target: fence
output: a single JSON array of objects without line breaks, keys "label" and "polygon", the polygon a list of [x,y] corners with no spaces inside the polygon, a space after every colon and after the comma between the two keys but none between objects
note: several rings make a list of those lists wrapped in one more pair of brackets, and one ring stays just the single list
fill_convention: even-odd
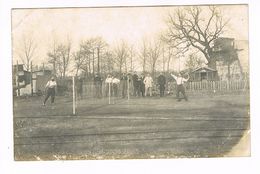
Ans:
[{"label": "fence", "polygon": [[236,81],[208,81],[192,82],[188,82],[186,85],[186,89],[190,91],[210,90],[227,91],[247,90],[249,90],[249,82],[246,80],[238,80]]},{"label": "fence", "polygon": [[[244,91],[248,91],[249,89],[249,81],[247,80],[238,80],[236,81],[210,81],[190,82],[186,83],[185,85],[187,92],[192,92],[196,93],[205,92],[235,92],[240,91],[238,92]],[[84,81],[83,84],[82,96],[85,98],[86,97],[93,97],[96,95],[96,91],[94,83],[89,81]],[[165,93],[166,94],[174,94],[176,90],[176,82],[168,82],[166,86]],[[101,92],[103,97],[106,96],[106,84],[103,82],[101,86]],[[154,85],[153,90],[153,95],[159,95],[159,87],[156,85]],[[118,92],[119,96],[121,96],[122,91],[122,87],[123,86],[119,85]],[[130,95],[134,94],[133,93],[133,86],[134,85],[130,84]]]},{"label": "fence", "polygon": [[[94,82],[84,81],[83,83],[82,92],[82,96],[85,97],[93,97],[97,95],[96,92],[97,92],[96,89],[97,91],[95,84],[94,86]],[[106,84],[103,82],[100,87],[100,90],[101,96],[104,96],[108,95],[108,91],[107,84]],[[122,85],[121,83],[118,87],[117,93],[119,97],[120,95],[121,97],[122,91]],[[130,82],[129,92],[130,90],[130,95],[132,95],[133,91],[133,86]],[[112,89],[112,86],[111,87]]]}]

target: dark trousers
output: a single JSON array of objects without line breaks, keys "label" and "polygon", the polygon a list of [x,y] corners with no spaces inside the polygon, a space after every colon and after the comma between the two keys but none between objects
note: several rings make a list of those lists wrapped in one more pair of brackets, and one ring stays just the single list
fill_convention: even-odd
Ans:
[{"label": "dark trousers", "polygon": [[163,97],[164,95],[165,87],[166,86],[161,84],[159,85],[160,93],[160,97]]},{"label": "dark trousers", "polygon": [[97,83],[96,85],[95,83],[95,97],[97,98],[101,98],[102,96],[102,87],[101,83]]},{"label": "dark trousers", "polygon": [[145,97],[145,85],[143,84],[141,84],[140,88],[141,96],[144,97]]},{"label": "dark trousers", "polygon": [[127,93],[127,89],[128,85],[127,87],[127,81],[123,81],[122,84],[122,97],[125,98]]},{"label": "dark trousers", "polygon": [[55,95],[55,88],[48,88],[47,91],[46,98],[45,96],[44,105],[50,96],[51,96],[51,103],[54,103]]},{"label": "dark trousers", "polygon": [[111,97],[113,93],[113,87],[112,83],[107,83],[106,86],[106,97],[108,97],[109,95],[109,84],[110,86],[110,95]]},{"label": "dark trousers", "polygon": [[[138,84],[135,84],[133,85],[134,89],[133,94],[134,96],[138,96],[138,94],[139,88],[138,90],[139,86]],[[139,91],[139,93],[140,93],[140,92]]]},{"label": "dark trousers", "polygon": [[118,97],[118,84],[113,84],[113,87],[112,94],[113,92],[112,96],[117,97]]},{"label": "dark trousers", "polygon": [[177,85],[177,97],[179,102],[181,99],[179,96],[180,91],[184,97],[185,100],[187,101],[188,100],[186,95],[185,92],[185,87],[182,85]]}]

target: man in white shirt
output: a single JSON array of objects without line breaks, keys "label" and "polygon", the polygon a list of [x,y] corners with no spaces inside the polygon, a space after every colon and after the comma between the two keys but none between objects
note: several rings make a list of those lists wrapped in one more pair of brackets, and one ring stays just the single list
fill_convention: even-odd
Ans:
[{"label": "man in white shirt", "polygon": [[177,97],[178,101],[181,101],[181,98],[179,96],[180,91],[183,95],[185,100],[188,101],[187,97],[185,93],[185,88],[183,84],[189,80],[189,74],[187,79],[183,77],[182,76],[180,72],[177,77],[176,75],[175,77],[175,75],[171,73],[171,76],[176,80],[177,86]]},{"label": "man in white shirt", "polygon": [[149,89],[149,95],[152,96],[152,90],[153,80],[151,76],[149,75],[151,74],[147,74],[146,78],[145,76],[143,83],[144,81],[145,87],[145,95],[146,97]]},{"label": "man in white shirt", "polygon": [[48,81],[45,88],[46,90],[46,96],[44,101],[43,104],[45,107],[46,102],[51,95],[51,104],[55,103],[54,102],[55,97],[55,93],[57,85],[57,84],[54,77],[52,77],[51,80]]},{"label": "man in white shirt", "polygon": [[111,75],[108,75],[105,81],[106,91],[106,96],[107,98],[110,90],[110,97],[112,93],[112,80],[113,80]]},{"label": "man in white shirt", "polygon": [[119,89],[120,80],[117,78],[115,76],[112,80],[112,85],[113,83],[112,87],[113,85],[113,96],[118,97],[118,87]]}]

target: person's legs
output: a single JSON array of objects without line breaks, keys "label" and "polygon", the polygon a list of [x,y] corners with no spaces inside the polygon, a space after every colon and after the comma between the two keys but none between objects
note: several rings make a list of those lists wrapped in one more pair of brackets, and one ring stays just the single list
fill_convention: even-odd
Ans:
[{"label": "person's legs", "polygon": [[152,95],[152,87],[149,87],[149,91],[151,97]]},{"label": "person's legs", "polygon": [[54,93],[52,96],[51,94],[51,103],[53,104],[54,103],[55,95]]},{"label": "person's legs", "polygon": [[98,84],[97,93],[97,98],[101,98],[101,96],[102,94],[101,95],[102,91],[101,93],[102,87],[101,89],[101,84]]},{"label": "person's legs", "polygon": [[51,97],[51,103],[53,104],[54,103],[55,95],[55,89],[50,89]]},{"label": "person's legs", "polygon": [[96,83],[95,88],[95,98],[99,97],[98,96],[98,85]]},{"label": "person's legs", "polygon": [[143,98],[145,95],[145,88],[143,84],[141,87],[141,92]]},{"label": "person's legs", "polygon": [[145,96],[147,96],[148,87],[146,85],[145,88]]},{"label": "person's legs", "polygon": [[99,98],[102,98],[103,93],[102,95],[103,92],[102,91],[102,83],[100,81],[99,88]]},{"label": "person's legs", "polygon": [[164,96],[165,90],[165,85],[163,85],[162,88],[162,96]]},{"label": "person's legs", "polygon": [[110,87],[110,97],[113,97],[114,93],[113,84],[111,82]]},{"label": "person's legs", "polygon": [[137,96],[137,85],[136,84],[132,87],[134,87],[134,96]]},{"label": "person's legs", "polygon": [[122,97],[125,98],[126,94],[126,86],[125,82],[123,82],[122,89]]},{"label": "person's legs", "polygon": [[109,89],[109,84],[106,84],[106,95],[104,96],[108,97]]},{"label": "person's legs", "polygon": [[160,97],[164,96],[163,95],[163,87],[164,86],[160,85]]},{"label": "person's legs", "polygon": [[182,101],[181,100],[179,96],[180,91],[181,89],[180,90],[181,86],[182,85],[177,85],[177,92],[176,96],[178,101]]},{"label": "person's legs", "polygon": [[115,84],[114,89],[114,96],[117,97],[118,97],[118,88],[117,84]]},{"label": "person's legs", "polygon": [[184,97],[185,100],[188,101],[188,99],[186,95],[184,86],[182,84],[181,92]]},{"label": "person's legs", "polygon": [[98,98],[102,98],[102,84],[100,84],[102,83],[98,84]]},{"label": "person's legs", "polygon": [[49,89],[47,89],[47,93],[43,103],[44,106],[46,103],[46,102],[51,94],[50,93]]}]

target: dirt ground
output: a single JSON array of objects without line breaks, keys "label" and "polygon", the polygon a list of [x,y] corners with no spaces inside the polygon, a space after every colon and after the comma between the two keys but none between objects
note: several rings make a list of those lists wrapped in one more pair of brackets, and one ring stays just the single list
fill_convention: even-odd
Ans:
[{"label": "dirt ground", "polygon": [[179,102],[171,96],[161,98],[157,97],[135,98],[128,100],[119,98],[110,100],[112,104],[108,105],[108,98],[98,99],[89,98],[77,101],[77,115],[72,115],[72,98],[57,97],[54,107],[47,103],[47,106],[42,106],[42,97],[18,98],[14,98],[14,150],[15,160],[46,160],[89,159],[137,159],[168,158],[201,157],[249,156],[241,151],[235,153],[231,151],[237,146],[244,134],[250,130],[249,101],[248,94],[230,95],[204,96],[190,96],[188,102],[183,101]]}]

